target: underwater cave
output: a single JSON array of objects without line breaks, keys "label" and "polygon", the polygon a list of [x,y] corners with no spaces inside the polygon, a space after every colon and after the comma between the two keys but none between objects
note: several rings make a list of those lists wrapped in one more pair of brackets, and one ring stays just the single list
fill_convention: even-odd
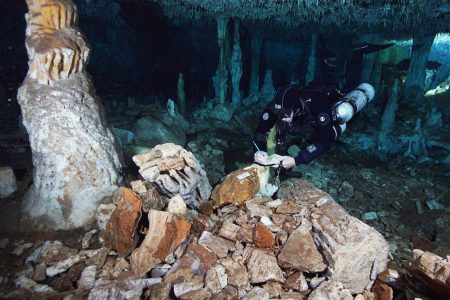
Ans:
[{"label": "underwater cave", "polygon": [[450,2],[446,0],[321,0],[178,0],[0,0],[0,213],[0,299],[260,299],[449,299],[450,293]]}]

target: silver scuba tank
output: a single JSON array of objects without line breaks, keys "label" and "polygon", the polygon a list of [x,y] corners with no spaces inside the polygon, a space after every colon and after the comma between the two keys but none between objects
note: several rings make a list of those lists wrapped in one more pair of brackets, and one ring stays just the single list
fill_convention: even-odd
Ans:
[{"label": "silver scuba tank", "polygon": [[333,107],[332,117],[334,121],[341,125],[346,123],[358,112],[369,102],[373,99],[375,95],[375,91],[372,85],[366,83],[362,83],[354,90],[350,92],[337,102],[335,104]]}]

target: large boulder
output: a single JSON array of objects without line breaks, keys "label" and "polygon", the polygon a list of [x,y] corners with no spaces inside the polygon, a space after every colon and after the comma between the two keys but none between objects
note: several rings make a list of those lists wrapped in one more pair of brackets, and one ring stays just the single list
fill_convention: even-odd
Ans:
[{"label": "large boulder", "polygon": [[[291,198],[306,208],[305,217],[312,226],[310,231],[308,226],[300,230],[303,236],[309,232],[329,269],[329,276],[334,281],[342,283],[345,288],[350,290],[352,294],[361,293],[366,287],[370,287],[376,278],[377,274],[385,270],[388,261],[389,249],[388,243],[379,232],[356,218],[351,216],[325,192],[317,188],[309,182],[301,180],[292,180],[289,184],[283,185],[280,189],[278,195],[282,198]],[[302,259],[309,259],[308,254]]]}]

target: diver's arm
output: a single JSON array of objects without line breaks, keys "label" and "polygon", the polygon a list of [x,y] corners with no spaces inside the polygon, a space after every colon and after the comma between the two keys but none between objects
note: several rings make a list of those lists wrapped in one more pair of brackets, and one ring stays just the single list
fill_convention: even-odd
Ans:
[{"label": "diver's arm", "polygon": [[258,150],[263,151],[267,151],[267,135],[270,130],[275,124],[277,120],[276,115],[272,112],[271,107],[273,107],[273,102],[270,102],[266,107],[260,117],[258,125],[255,131],[254,140],[259,149],[254,147],[256,152]]}]

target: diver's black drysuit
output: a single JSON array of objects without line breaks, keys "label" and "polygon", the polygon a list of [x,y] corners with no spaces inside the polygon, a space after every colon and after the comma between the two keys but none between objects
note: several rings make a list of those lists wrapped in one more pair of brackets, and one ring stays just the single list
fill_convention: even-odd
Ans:
[{"label": "diver's black drysuit", "polygon": [[[269,103],[262,114],[258,125],[256,129],[254,141],[261,151],[267,151],[266,145],[267,135],[270,130],[278,121],[277,128],[277,134],[283,136],[286,134],[296,135],[313,134],[313,142],[303,150],[301,150],[295,158],[296,165],[303,164],[307,164],[316,158],[330,150],[335,139],[339,137],[341,133],[341,129],[339,125],[334,125],[332,119],[332,104],[342,96],[339,91],[331,87],[323,85],[311,85],[304,87],[295,84],[282,87],[277,90],[274,100]],[[287,123],[280,120],[291,111],[298,111],[292,122]]]}]

